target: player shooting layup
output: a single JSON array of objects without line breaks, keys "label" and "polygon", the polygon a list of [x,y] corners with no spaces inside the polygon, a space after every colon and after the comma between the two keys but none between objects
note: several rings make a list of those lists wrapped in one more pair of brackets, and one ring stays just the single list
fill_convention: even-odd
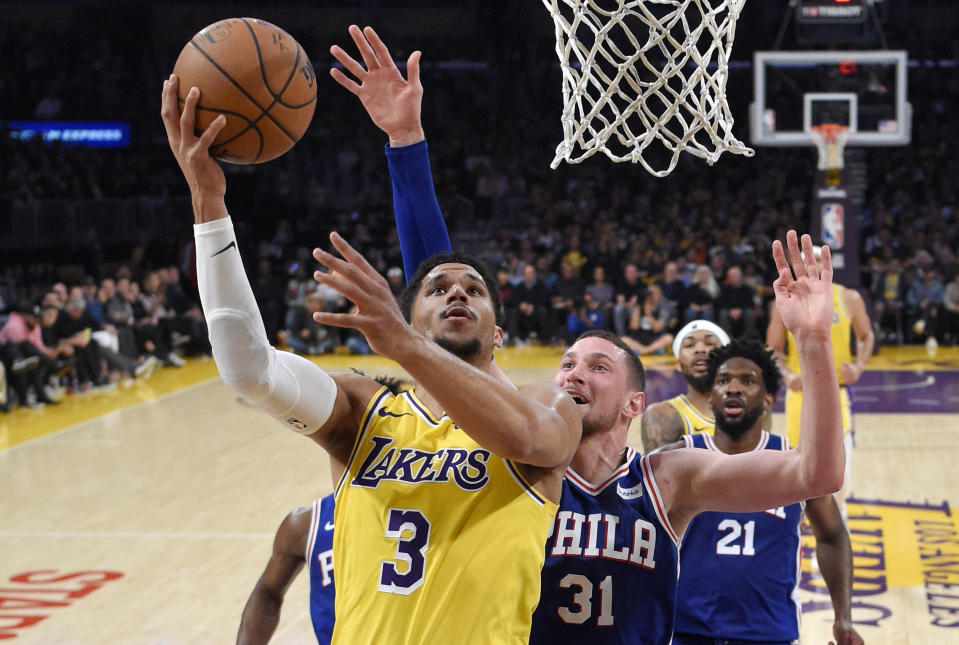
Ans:
[{"label": "player shooting layup", "polygon": [[[383,278],[343,239],[334,233],[329,238],[342,259],[317,248],[313,255],[330,270],[314,277],[345,295],[359,308],[355,314],[315,313],[317,323],[360,329],[375,352],[397,361],[417,381],[413,391],[396,396],[366,376],[350,373],[330,375],[306,359],[270,346],[242,264],[225,202],[226,182],[222,169],[209,154],[209,146],[226,122],[220,115],[199,138],[194,129],[198,89],[188,92],[182,116],[178,116],[175,75],[164,81],[161,112],[170,145],[190,188],[194,213],[199,287],[216,363],[224,381],[269,414],[323,446],[343,476],[336,488],[334,560],[337,577],[335,643],[527,643],[532,611],[538,601],[543,548],[560,497],[563,474],[581,434],[581,419],[571,398],[554,384],[529,384],[518,390],[489,375],[491,352],[503,337],[496,323],[497,291],[480,263],[459,256],[440,257],[424,263],[410,283],[402,312]],[[490,572],[505,573],[493,585]]]}]

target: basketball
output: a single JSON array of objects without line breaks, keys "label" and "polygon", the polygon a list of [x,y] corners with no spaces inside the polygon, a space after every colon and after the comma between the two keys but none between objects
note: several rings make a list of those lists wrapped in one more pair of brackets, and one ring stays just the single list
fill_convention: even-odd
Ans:
[{"label": "basketball", "polygon": [[255,18],[228,18],[210,25],[198,32],[182,50],[174,66],[174,72],[179,77],[178,104],[181,114],[187,93],[193,85],[199,88],[200,95],[196,110],[196,130],[204,131],[218,115],[224,114],[228,121],[211,146],[211,155],[223,161],[236,164],[258,164],[274,159],[290,149],[304,134],[314,114],[316,99],[315,73],[309,58],[297,41],[284,30],[270,23]]}]

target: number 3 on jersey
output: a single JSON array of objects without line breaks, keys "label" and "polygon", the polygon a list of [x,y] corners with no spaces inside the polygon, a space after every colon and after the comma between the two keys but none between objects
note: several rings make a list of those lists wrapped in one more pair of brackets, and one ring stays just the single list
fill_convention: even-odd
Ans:
[{"label": "number 3 on jersey", "polygon": [[[397,509],[389,509],[385,537],[397,540],[395,560],[383,560],[378,590],[383,592],[407,595],[416,590],[423,582],[425,567],[425,556],[429,543],[431,524],[418,509]],[[397,567],[398,562],[404,563],[401,567]]]}]

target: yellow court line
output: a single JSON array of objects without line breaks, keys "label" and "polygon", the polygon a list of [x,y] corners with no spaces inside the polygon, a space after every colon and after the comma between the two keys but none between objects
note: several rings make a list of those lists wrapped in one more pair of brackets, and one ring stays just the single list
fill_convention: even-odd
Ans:
[{"label": "yellow court line", "polygon": [[116,389],[108,391],[91,391],[75,395],[68,395],[58,404],[38,409],[19,407],[6,414],[0,415],[0,450],[49,434],[120,409],[155,400],[162,396],[216,377],[217,373],[215,363],[209,358],[189,361],[183,368],[166,367],[159,369],[147,379],[117,383]]}]

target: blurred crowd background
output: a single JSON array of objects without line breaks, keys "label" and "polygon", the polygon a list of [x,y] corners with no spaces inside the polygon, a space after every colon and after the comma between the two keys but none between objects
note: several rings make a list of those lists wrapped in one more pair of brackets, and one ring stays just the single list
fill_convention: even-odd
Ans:
[{"label": "blurred crowd background", "polygon": [[[596,158],[579,165],[548,168],[561,133],[561,90],[551,20],[540,2],[405,0],[322,3],[281,2],[256,15],[287,28],[309,52],[317,72],[320,94],[312,126],[290,153],[263,166],[227,166],[228,206],[236,222],[241,250],[271,340],[304,353],[369,352],[362,338],[312,324],[310,309],[348,310],[341,295],[316,288],[310,251],[335,228],[363,252],[398,291],[404,285],[381,132],[372,125],[358,101],[328,78],[330,44],[348,45],[348,23],[372,24],[402,61],[414,49],[423,50],[424,120],[439,199],[456,247],[481,255],[494,268],[505,305],[509,344],[562,343],[586,328],[604,327],[631,338],[640,353],[662,351],[665,337],[691,318],[712,318],[736,335],[763,335],[774,276],[769,242],[808,223],[816,150],[759,148],[751,160],[726,154],[714,167],[689,157],[668,178],[654,179],[639,167]],[[75,351],[50,354],[43,383],[73,372],[75,388],[105,386],[148,363],[175,365],[182,355],[209,351],[197,305],[189,196],[166,141],[159,115],[159,91],[182,46],[205,24],[250,10],[227,2],[0,2],[0,286],[0,324],[27,312],[35,315],[48,349],[65,348],[85,329],[107,330],[123,340],[112,348],[134,365],[114,366],[105,357],[68,360]],[[909,98],[915,111],[911,146],[865,149],[866,192],[858,241],[862,268],[856,288],[865,296],[881,343],[955,343],[959,322],[959,208],[955,133],[959,125],[959,19],[948,1],[880,2],[889,47],[910,51]],[[19,120],[125,120],[132,127],[129,147],[102,149],[12,138],[5,122]],[[737,32],[734,59],[749,62],[753,50],[770,48],[787,2],[747,7]],[[751,70],[743,64],[731,70],[727,91],[740,139],[747,141],[747,108],[752,96]],[[7,347],[7,372],[27,373],[28,355]],[[73,306],[91,318],[83,327],[65,323]],[[79,375],[76,363],[102,366]]]}]

